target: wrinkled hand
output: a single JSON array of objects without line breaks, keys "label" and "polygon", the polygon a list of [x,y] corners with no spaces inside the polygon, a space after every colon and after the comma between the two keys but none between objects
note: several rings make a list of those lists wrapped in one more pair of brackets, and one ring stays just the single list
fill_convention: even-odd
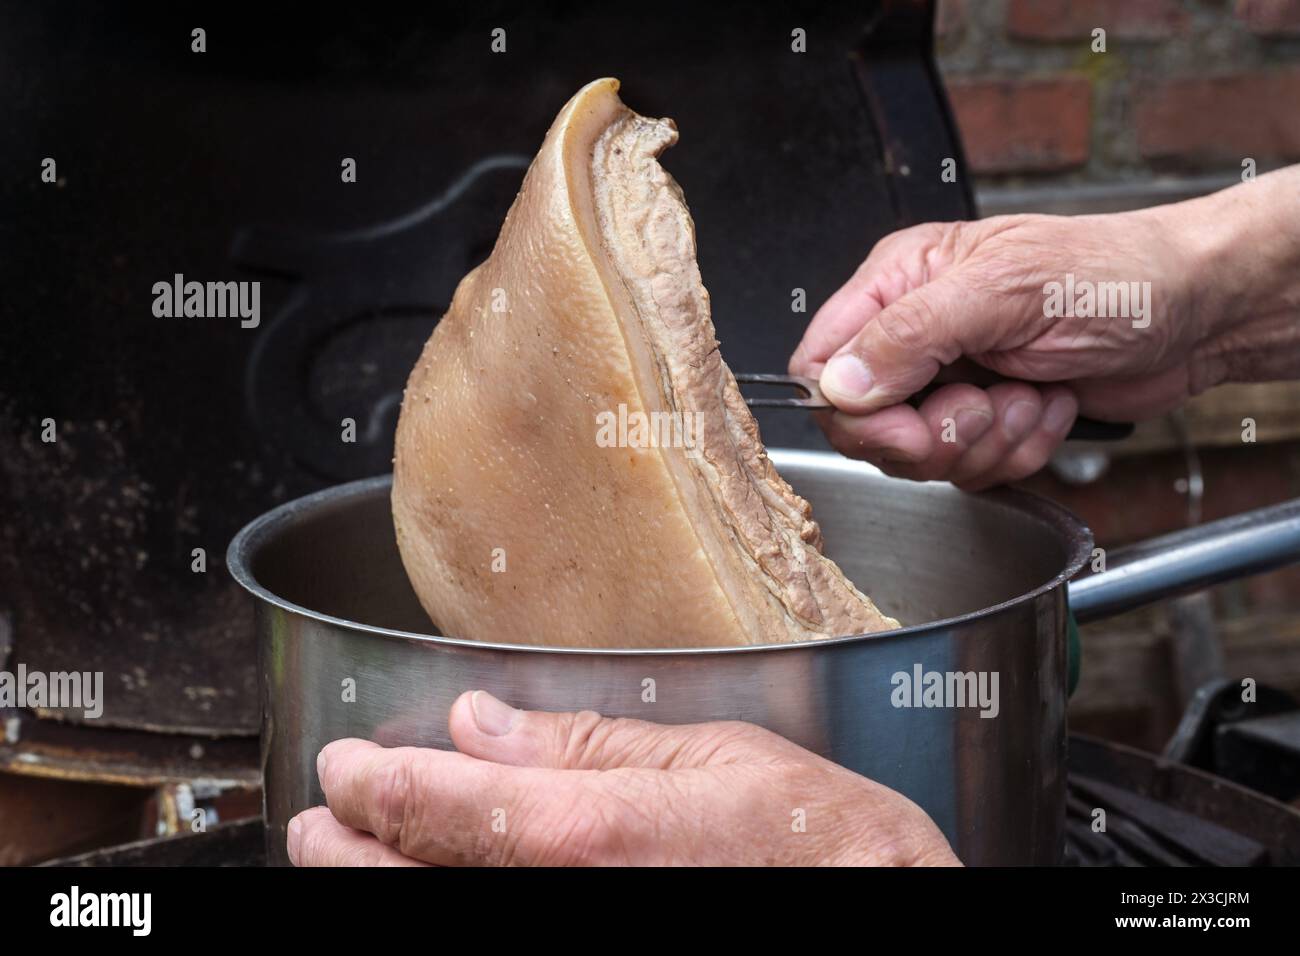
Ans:
[{"label": "wrinkled hand", "polygon": [[[1296,229],[1285,225],[1286,216],[1299,211],[1300,166],[1199,200],[1135,212],[1083,217],[1005,216],[976,222],[923,224],[888,236],[877,245],[853,277],[818,311],[790,362],[791,373],[816,378],[838,411],[820,416],[832,445],[846,455],[870,460],[892,474],[919,479],[945,479],[972,490],[1023,478],[1043,466],[1080,413],[1110,422],[1136,420],[1164,413],[1219,381],[1294,376],[1300,369]],[[1113,317],[1048,317],[1046,284],[1067,282],[1067,274],[1087,282],[1151,283],[1147,315]],[[981,388],[964,384],[943,385],[916,409],[899,403],[929,383],[941,367],[963,356],[1004,377],[1023,380]]]},{"label": "wrinkled hand", "polygon": [[459,752],[406,747],[389,749],[356,738],[331,742],[319,755],[318,772],[328,805],[302,812],[289,824],[288,850],[295,865],[618,865],[696,864],[707,865],[913,865],[958,863],[941,833],[918,807],[899,794],[810,753],[757,726],[737,722],[674,726],[583,714],[517,711],[479,690],[459,697],[450,714],[451,736]]}]

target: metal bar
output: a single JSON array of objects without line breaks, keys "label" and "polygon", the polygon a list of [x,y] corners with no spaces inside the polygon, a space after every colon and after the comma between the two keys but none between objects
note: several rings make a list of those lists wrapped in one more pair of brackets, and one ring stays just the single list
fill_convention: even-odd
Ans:
[{"label": "metal bar", "polygon": [[799,393],[798,397],[780,398],[746,396],[745,401],[751,407],[778,408],[828,409],[832,407],[822,394],[819,385],[815,380],[799,376],[761,373],[735,373],[734,378],[738,385],[756,384],[782,386],[795,389]]},{"label": "metal bar", "polygon": [[[881,0],[870,7],[871,18],[851,57],[851,64],[882,152],[883,172],[896,219],[902,224],[976,219],[972,182],[943,83],[933,59],[934,0]],[[955,179],[946,180],[941,174],[948,159],[954,164]]]},{"label": "metal bar", "polygon": [[1106,555],[1107,570],[1074,580],[1069,585],[1069,602],[1076,619],[1085,623],[1220,582],[1271,570],[1300,560],[1300,498],[1142,542]]}]

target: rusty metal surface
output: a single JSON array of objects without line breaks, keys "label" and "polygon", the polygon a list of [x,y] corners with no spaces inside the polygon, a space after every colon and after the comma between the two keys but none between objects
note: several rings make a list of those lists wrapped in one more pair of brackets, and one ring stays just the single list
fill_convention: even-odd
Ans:
[{"label": "rusty metal surface", "polygon": [[245,867],[265,865],[265,828],[260,818],[217,825],[203,833],[139,841],[45,862],[44,866],[111,867],[147,866],[152,867],[225,866]]},{"label": "rusty metal surface", "polygon": [[137,840],[149,833],[149,809],[153,791],[149,789],[35,776],[18,776],[0,773],[0,867],[28,865],[55,857],[88,851],[98,847]]},{"label": "rusty metal surface", "polygon": [[0,741],[0,772],[82,781],[147,786],[203,781],[218,789],[253,789],[261,785],[257,738],[247,737],[202,737],[90,726],[39,719],[27,713],[10,714],[9,737]]}]

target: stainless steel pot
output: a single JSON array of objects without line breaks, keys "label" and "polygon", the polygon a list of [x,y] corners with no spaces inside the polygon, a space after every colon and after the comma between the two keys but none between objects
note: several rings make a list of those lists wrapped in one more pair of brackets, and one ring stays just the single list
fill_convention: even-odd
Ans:
[{"label": "stainless steel pot", "polygon": [[[909,627],[885,634],[780,646],[663,651],[565,650],[530,647],[527,621],[492,644],[435,636],[407,581],[393,538],[387,476],[344,485],[283,505],[246,526],[232,542],[227,560],[234,577],[255,597],[261,642],[262,744],[269,859],[285,864],[285,829],[293,814],[324,802],[315,773],[315,756],[326,742],[351,735],[394,745],[449,747],[447,712],[460,692],[482,688],[519,707],[549,710],[587,710],[670,723],[739,719],[762,725],[819,754],[907,794],[931,815],[967,864],[1057,863],[1063,854],[1067,676],[1067,585],[1092,555],[1092,534],[1077,518],[1050,502],[1010,489],[974,496],[939,483],[922,484],[887,478],[868,466],[826,453],[771,450],[780,472],[811,502],[825,533],[827,552],[861,588]],[[1235,575],[1266,569],[1300,557],[1300,501],[1193,529],[1108,557],[1107,569],[1068,586],[1077,619],[1086,620]],[[930,673],[983,675],[986,692],[996,687],[996,707],[946,697],[943,706],[903,706],[902,694]],[[655,702],[642,701],[646,678],[654,680]],[[355,701],[343,691],[354,680]]]}]

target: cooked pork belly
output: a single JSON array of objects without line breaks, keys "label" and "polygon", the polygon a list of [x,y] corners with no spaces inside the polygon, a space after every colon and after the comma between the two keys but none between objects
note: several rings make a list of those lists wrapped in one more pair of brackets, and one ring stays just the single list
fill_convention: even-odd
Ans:
[{"label": "cooked pork belly", "polygon": [[778,475],[764,451],[757,425],[720,353],[696,259],[694,228],[680,189],[656,159],[678,137],[672,121],[642,118],[621,103],[616,80],[603,79],[585,86],[562,110],[532,165],[489,259],[461,281],[448,313],[436,327],[408,382],[397,434],[393,510],[399,548],[415,591],[442,633],[465,638],[558,646],[613,647],[727,646],[797,641],[897,628],[821,552],[821,536],[808,504]]}]

